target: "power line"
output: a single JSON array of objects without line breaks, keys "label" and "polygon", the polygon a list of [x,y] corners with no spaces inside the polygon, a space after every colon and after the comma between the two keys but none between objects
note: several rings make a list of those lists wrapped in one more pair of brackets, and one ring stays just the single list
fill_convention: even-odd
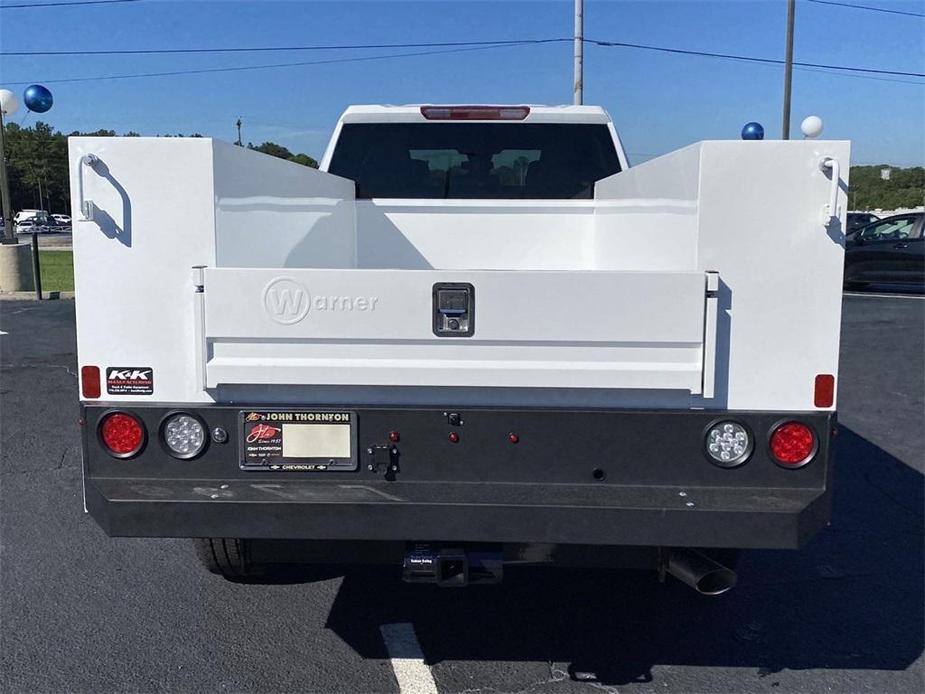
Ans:
[{"label": "power line", "polygon": [[925,14],[875,7],[838,2],[831,0],[808,0],[808,2],[819,4],[834,6],[885,13],[916,17],[925,17]]},{"label": "power line", "polygon": [[0,5],[0,9],[16,9],[39,8],[89,5],[100,5],[122,3],[130,3],[139,2],[142,0],[77,0],[70,2],[57,2],[59,3],[48,2],[29,4],[22,4],[10,5],[8,4]]},{"label": "power line", "polygon": [[27,82],[6,82],[11,86],[27,85],[36,82],[48,84],[141,78],[229,72],[315,65],[336,64],[390,59],[395,58],[412,57],[486,50],[494,48],[503,48],[518,45],[530,45],[526,43],[454,48],[440,50],[424,51],[344,58],[258,65],[211,68],[113,75],[72,78],[35,80]]},{"label": "power line", "polygon": [[[780,59],[776,59],[720,53],[698,51],[621,42],[605,41],[586,39],[584,40],[605,47],[622,47],[668,53],[725,59],[768,64],[783,65],[785,61]],[[795,61],[792,65],[796,66],[864,73],[914,77],[925,77],[925,73],[921,73],[835,65],[800,62]]]},{"label": "power line", "polygon": [[336,50],[435,48],[484,46],[488,47],[499,46],[556,43],[573,40],[570,38],[547,38],[543,39],[527,39],[507,40],[403,43],[289,46],[235,47],[201,48],[133,49],[90,50],[38,51],[0,51],[1,56],[57,56],[80,55],[139,55],[184,54],[235,53]]},{"label": "power line", "polygon": [[[386,48],[415,47],[448,47],[440,49],[377,55],[256,65],[176,70],[167,71],[39,80],[7,83],[13,85],[28,84],[35,81],[47,83],[65,83],[218,73],[316,65],[360,62],[503,48],[570,42],[574,39],[568,38],[529,39],[500,41],[411,43],[407,44],[378,44]],[[585,38],[584,42],[603,47],[618,47],[680,55],[704,57],[771,65],[782,65],[784,60],[732,54],[700,51],[633,43],[597,40]],[[849,66],[799,62],[794,62],[795,67],[803,69],[813,69],[839,75],[873,79],[872,75],[879,75],[920,78],[925,77],[925,73],[921,73]],[[334,46],[268,47],[225,49],[153,49],[149,52],[189,52],[299,50],[327,50],[373,48],[373,44],[366,45]],[[902,81],[913,84],[921,83]]]}]

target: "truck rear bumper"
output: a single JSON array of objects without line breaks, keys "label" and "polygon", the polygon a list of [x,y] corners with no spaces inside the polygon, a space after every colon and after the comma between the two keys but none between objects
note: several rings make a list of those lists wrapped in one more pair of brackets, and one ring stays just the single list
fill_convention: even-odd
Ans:
[{"label": "truck rear bumper", "polygon": [[[287,471],[242,469],[238,437],[241,407],[224,405],[182,409],[200,418],[209,428],[224,427],[231,435],[226,443],[212,443],[196,460],[174,460],[157,441],[164,418],[179,409],[168,405],[123,406],[115,403],[83,407],[86,508],[109,535],[143,537],[208,537],[363,541],[516,543],[751,548],[798,548],[826,524],[830,515],[829,454],[834,412],[767,412],[467,409],[453,426],[443,408],[355,408],[359,459],[353,471]],[[754,449],[746,464],[728,470],[711,464],[704,453],[705,432],[718,421],[739,420],[754,436]],[[819,446],[809,464],[786,470],[771,459],[766,438],[777,425],[795,419],[812,428]],[[99,423],[117,407],[138,417],[148,433],[147,447],[129,460],[108,456],[99,440]],[[371,451],[391,437],[400,460],[395,473],[382,474]],[[446,437],[450,429],[461,432],[454,443]]]},{"label": "truck rear bumper", "polygon": [[267,482],[162,479],[154,480],[98,479],[87,485],[87,506],[93,516],[110,536],[291,538],[492,542],[768,548],[798,548],[827,523],[830,512],[829,494],[817,490],[741,488],[671,488],[571,485],[492,485],[445,483],[409,483]]}]

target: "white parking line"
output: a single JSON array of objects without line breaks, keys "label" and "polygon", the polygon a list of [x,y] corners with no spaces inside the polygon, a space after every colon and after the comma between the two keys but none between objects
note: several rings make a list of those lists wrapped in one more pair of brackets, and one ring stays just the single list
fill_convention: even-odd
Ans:
[{"label": "white parking line", "polygon": [[381,625],[380,629],[401,694],[437,694],[438,690],[429,667],[425,664],[423,654],[412,625],[407,623]]},{"label": "white parking line", "polygon": [[885,294],[861,292],[844,292],[844,296],[855,297],[891,298],[925,300],[925,295],[905,294]]}]

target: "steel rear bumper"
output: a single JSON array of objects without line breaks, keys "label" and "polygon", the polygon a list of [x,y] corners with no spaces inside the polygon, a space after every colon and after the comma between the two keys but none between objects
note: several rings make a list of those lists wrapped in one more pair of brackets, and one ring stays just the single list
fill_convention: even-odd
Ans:
[{"label": "steel rear bumper", "polygon": [[[210,428],[223,427],[232,435],[225,444],[213,442],[194,460],[172,459],[158,440],[161,422],[178,407],[164,404],[127,405],[102,403],[82,408],[86,504],[91,514],[111,536],[160,537],[218,537],[362,541],[409,541],[769,548],[797,548],[825,525],[830,515],[830,454],[834,412],[768,412],[585,410],[467,408],[453,424],[445,408],[355,408],[359,458],[356,471],[254,471],[240,468],[237,440],[241,406],[221,405],[181,408],[201,418]],[[703,448],[707,429],[725,418],[742,422],[754,435],[755,447],[747,462],[730,470],[709,463]],[[771,459],[767,439],[778,423],[797,419],[814,430],[819,446],[812,461],[799,469],[784,469]],[[129,460],[108,456],[98,438],[99,422],[116,406],[139,417],[148,433],[147,447]],[[398,471],[384,475],[372,450],[383,443],[398,449]],[[447,437],[450,430],[460,432],[455,443]]]},{"label": "steel rear bumper", "polygon": [[356,483],[329,481],[280,481],[159,479],[155,480],[95,479],[86,486],[88,510],[110,536],[293,538],[336,540],[414,540],[625,545],[653,545],[756,548],[798,548],[827,523],[830,512],[830,493],[809,489],[717,488],[670,488],[605,485],[566,485],[392,482]]}]

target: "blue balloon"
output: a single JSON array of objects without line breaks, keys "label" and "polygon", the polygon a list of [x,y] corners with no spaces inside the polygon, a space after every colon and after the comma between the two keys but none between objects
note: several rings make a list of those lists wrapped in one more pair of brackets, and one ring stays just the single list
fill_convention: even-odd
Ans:
[{"label": "blue balloon", "polygon": [[35,84],[26,88],[24,92],[24,103],[29,110],[38,113],[45,113],[53,106],[53,97],[51,92],[44,86]]},{"label": "blue balloon", "polygon": [[744,140],[763,140],[764,136],[764,128],[760,123],[754,122],[748,122],[743,128],[741,132],[741,138]]}]

